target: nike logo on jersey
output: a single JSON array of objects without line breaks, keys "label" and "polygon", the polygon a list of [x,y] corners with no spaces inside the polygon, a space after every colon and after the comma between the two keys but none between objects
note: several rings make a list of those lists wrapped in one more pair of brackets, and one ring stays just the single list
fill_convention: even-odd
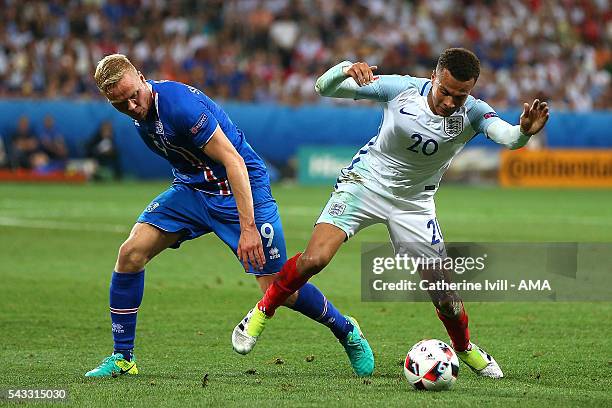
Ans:
[{"label": "nike logo on jersey", "polygon": [[417,117],[417,115],[406,111],[404,109],[406,108],[401,108],[399,112],[402,114],[411,116],[416,117]]}]

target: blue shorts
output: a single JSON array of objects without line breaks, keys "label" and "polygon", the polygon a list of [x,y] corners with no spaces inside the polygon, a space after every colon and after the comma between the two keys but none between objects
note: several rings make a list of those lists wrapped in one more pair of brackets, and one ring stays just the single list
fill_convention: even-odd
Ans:
[{"label": "blue shorts", "polygon": [[[235,200],[233,196],[219,196],[207,194],[182,184],[175,184],[155,198],[140,215],[137,222],[150,224],[166,232],[181,232],[182,236],[171,248],[178,248],[182,242],[193,239],[208,233],[213,232],[233,250],[235,256],[240,235],[239,217]],[[249,273],[256,275],[267,275],[279,272],[286,260],[286,250],[283,230],[277,206],[268,187],[253,192],[255,202],[254,207],[255,221],[261,236],[266,262],[262,271],[256,270],[249,264]]]}]

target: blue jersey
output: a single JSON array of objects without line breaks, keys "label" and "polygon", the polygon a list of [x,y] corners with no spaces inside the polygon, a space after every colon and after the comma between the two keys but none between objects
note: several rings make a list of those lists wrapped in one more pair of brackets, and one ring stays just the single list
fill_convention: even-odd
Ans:
[{"label": "blue jersey", "polygon": [[211,138],[218,125],[244,160],[249,176],[254,202],[258,201],[259,195],[255,192],[264,186],[266,191],[269,185],[269,177],[264,163],[247,142],[244,135],[234,124],[225,112],[212,100],[201,91],[193,87],[173,81],[148,81],[152,89],[155,110],[151,109],[146,119],[142,121],[134,121],[137,131],[147,146],[154,152],[170,162],[174,177],[174,184],[185,184],[195,189],[213,195],[228,196],[232,194],[226,171],[223,165],[214,161],[203,152],[203,148]]}]

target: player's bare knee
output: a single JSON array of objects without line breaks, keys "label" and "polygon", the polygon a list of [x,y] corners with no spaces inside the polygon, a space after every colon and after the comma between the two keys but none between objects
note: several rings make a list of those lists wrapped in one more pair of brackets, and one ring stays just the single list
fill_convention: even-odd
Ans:
[{"label": "player's bare knee", "polygon": [[318,273],[328,265],[331,260],[332,259],[324,254],[311,254],[305,253],[299,258],[299,263],[301,264],[299,269],[310,275],[314,275]]},{"label": "player's bare knee", "polygon": [[290,307],[294,306],[297,300],[299,292],[295,292],[290,296],[288,297],[283,306]]},{"label": "player's bare knee", "polygon": [[129,240],[120,245],[116,268],[117,272],[137,272],[143,269],[149,259],[148,254],[142,249]]},{"label": "player's bare knee", "polygon": [[462,303],[456,299],[452,297],[446,297],[438,300],[434,300],[434,305],[443,316],[450,318],[458,318],[461,313],[461,307]]}]

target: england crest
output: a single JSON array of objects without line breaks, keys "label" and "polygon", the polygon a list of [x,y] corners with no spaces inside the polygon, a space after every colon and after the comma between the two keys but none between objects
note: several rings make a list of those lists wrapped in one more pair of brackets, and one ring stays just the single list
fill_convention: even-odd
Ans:
[{"label": "england crest", "polygon": [[457,137],[463,132],[464,128],[463,116],[452,116],[444,118],[444,130],[447,135],[451,137]]},{"label": "england crest", "polygon": [[328,211],[328,213],[332,216],[339,216],[343,214],[346,208],[346,204],[345,203],[337,202],[333,202],[330,207]]}]

